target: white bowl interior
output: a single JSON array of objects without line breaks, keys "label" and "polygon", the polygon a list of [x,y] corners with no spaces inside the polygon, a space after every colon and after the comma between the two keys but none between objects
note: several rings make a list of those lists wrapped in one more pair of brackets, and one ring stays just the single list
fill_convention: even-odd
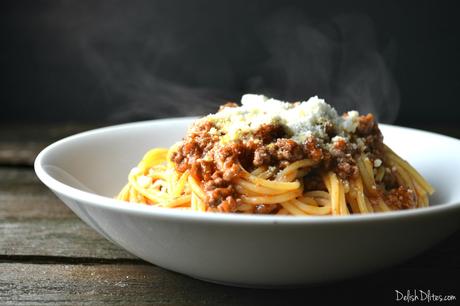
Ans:
[{"label": "white bowl interior", "polygon": [[[168,147],[181,139],[192,121],[191,117],[130,124],[88,132],[65,139],[46,155],[42,162],[45,171],[59,181],[72,187],[108,197],[114,197],[126,182],[130,169],[135,166],[149,149],[156,147]],[[457,184],[460,180],[460,141],[436,134],[416,130],[385,125],[380,125],[385,138],[385,143],[401,156],[410,162],[435,188],[436,192],[431,199],[431,205],[460,202],[460,189]]]},{"label": "white bowl interior", "polygon": [[113,128],[103,129],[83,133],[85,137],[78,135],[63,140],[65,144],[49,152],[43,160],[44,169],[53,177],[59,181],[72,187],[107,197],[114,197],[126,183],[128,173],[141,159],[148,150],[157,147],[169,147],[184,136],[191,119],[178,119],[176,120],[168,120],[149,123],[128,124]]}]

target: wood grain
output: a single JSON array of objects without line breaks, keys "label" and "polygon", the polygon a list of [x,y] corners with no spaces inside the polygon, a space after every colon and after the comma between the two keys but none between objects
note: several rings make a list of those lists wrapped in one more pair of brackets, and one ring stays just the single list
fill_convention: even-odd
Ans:
[{"label": "wood grain", "polygon": [[20,220],[7,218],[0,221],[0,249],[1,255],[20,255],[59,256],[93,258],[136,258],[127,252],[105,239],[96,232],[81,221],[77,219],[34,219]]},{"label": "wood grain", "polygon": [[79,124],[72,123],[66,124],[40,124],[0,124],[0,165],[28,166],[32,166],[36,156],[43,148],[55,141],[73,134],[98,127],[97,125]]},{"label": "wood grain", "polygon": [[0,167],[0,218],[15,218],[19,219],[34,218],[77,218],[73,212],[65,205],[44,185],[40,182],[31,168]]},{"label": "wood grain", "polygon": [[77,218],[73,212],[69,209],[41,183],[30,168],[5,168],[0,168],[0,255],[41,256],[58,256],[92,258],[109,258],[130,259],[136,258],[105,239]]},{"label": "wood grain", "polygon": [[26,305],[35,304],[68,305],[144,305],[148,304],[187,305],[315,305],[341,301],[350,304],[387,305],[395,301],[395,290],[403,291],[416,288],[427,290],[440,294],[458,294],[459,270],[424,268],[415,269],[400,267],[352,280],[317,286],[285,290],[248,289],[224,286],[204,282],[181,275],[150,265],[133,265],[129,264],[115,265],[79,265],[0,263],[0,301],[2,305]]}]

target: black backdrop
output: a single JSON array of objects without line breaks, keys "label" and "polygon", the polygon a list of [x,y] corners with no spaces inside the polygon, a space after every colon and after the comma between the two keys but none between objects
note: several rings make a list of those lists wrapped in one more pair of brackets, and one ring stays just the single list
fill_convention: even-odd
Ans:
[{"label": "black backdrop", "polygon": [[1,1],[1,60],[0,120],[21,122],[44,121],[120,122],[161,117],[197,114],[213,111],[224,100],[238,100],[241,94],[247,92],[263,93],[282,99],[296,100],[315,95],[323,97],[340,110],[351,108],[376,112],[381,120],[407,125],[422,123],[439,123],[459,126],[460,50],[460,13],[453,1],[179,1]]}]

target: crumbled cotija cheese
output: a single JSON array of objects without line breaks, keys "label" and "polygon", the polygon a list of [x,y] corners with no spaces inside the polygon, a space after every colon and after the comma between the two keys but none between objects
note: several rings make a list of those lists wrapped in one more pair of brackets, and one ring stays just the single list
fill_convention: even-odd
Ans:
[{"label": "crumbled cotija cheese", "polygon": [[358,124],[358,112],[354,111],[349,112],[343,117],[338,115],[335,109],[324,101],[316,96],[310,98],[309,100],[298,103],[289,103],[266,97],[262,95],[246,94],[241,99],[241,106],[224,108],[223,110],[215,114],[211,114],[203,118],[203,120],[208,120],[214,123],[217,129],[226,134],[225,141],[230,141],[238,139],[243,134],[247,134],[255,131],[264,124],[280,124],[284,126],[291,136],[291,139],[299,143],[304,143],[308,136],[314,136],[320,139],[325,139],[328,137],[326,131],[326,124],[333,124],[338,135],[347,138],[347,134],[354,133]]}]

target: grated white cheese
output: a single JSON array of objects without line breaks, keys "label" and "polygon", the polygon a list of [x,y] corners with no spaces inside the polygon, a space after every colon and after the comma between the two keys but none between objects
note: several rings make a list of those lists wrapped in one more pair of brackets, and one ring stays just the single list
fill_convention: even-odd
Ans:
[{"label": "grated white cheese", "polygon": [[226,134],[223,141],[227,142],[238,139],[243,134],[249,134],[255,131],[264,124],[280,124],[284,126],[291,136],[291,139],[299,143],[304,143],[308,136],[314,136],[320,139],[325,139],[328,137],[326,131],[326,124],[333,124],[338,135],[347,138],[347,134],[354,133],[358,124],[358,119],[359,113],[355,111],[350,111],[343,117],[338,115],[335,109],[324,101],[316,96],[310,98],[309,100],[298,103],[289,103],[266,97],[262,95],[246,94],[241,99],[241,106],[237,107],[228,107],[215,114],[211,114],[201,119],[211,121],[222,134]]},{"label": "grated white cheese", "polygon": [[374,163],[374,167],[377,168],[381,166],[382,164],[382,160],[380,159],[375,159],[373,165]]}]

